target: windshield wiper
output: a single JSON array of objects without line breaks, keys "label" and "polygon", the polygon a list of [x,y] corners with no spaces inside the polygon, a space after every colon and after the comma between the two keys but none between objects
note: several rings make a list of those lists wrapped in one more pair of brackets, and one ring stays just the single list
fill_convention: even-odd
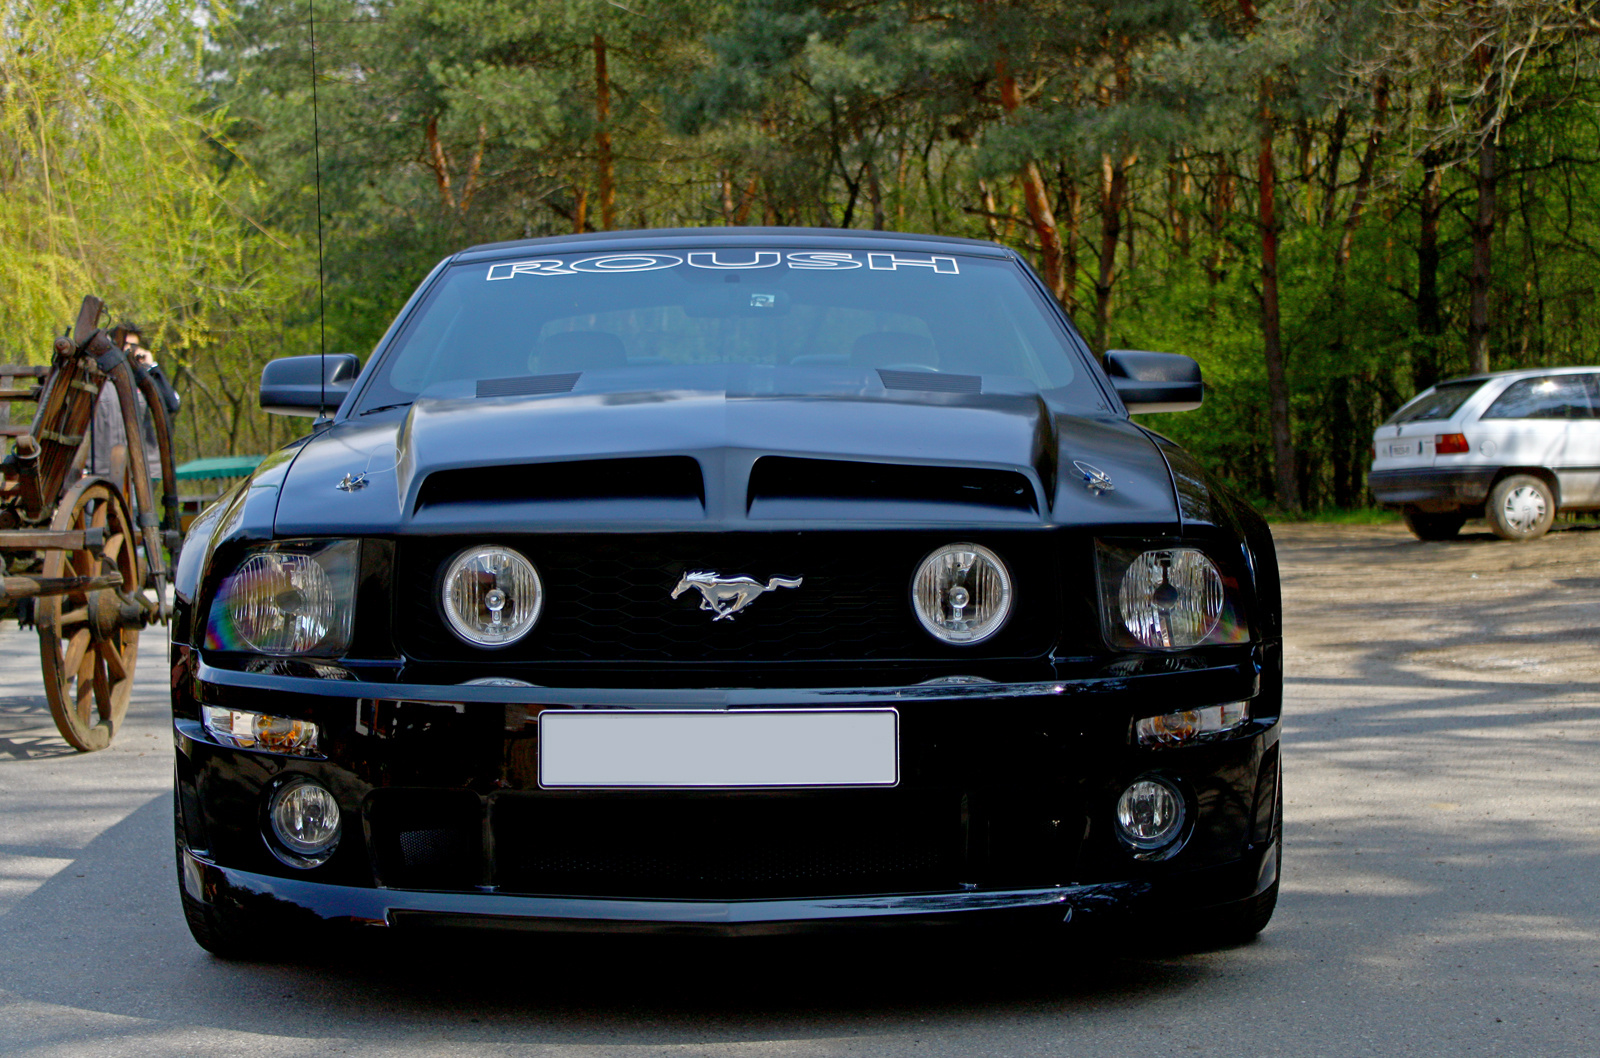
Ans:
[{"label": "windshield wiper", "polygon": [[359,414],[365,415],[396,408],[407,407],[414,403],[411,401],[402,401],[364,410]]}]

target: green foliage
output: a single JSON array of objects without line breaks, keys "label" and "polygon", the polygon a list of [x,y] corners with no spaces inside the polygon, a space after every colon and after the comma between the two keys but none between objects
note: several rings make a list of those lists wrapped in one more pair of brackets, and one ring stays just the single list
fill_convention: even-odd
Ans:
[{"label": "green foliage", "polygon": [[[204,35],[193,4],[78,0],[65,4],[20,0],[0,0],[0,332],[8,335],[4,359],[41,361],[49,355],[49,337],[70,323],[84,294],[99,295],[117,317],[140,321],[172,373],[203,391],[247,349],[259,343],[270,316],[298,292],[294,279],[303,248],[250,220],[254,183],[244,168],[219,166],[221,115],[203,108],[197,75]],[[185,451],[217,450],[219,425],[228,443],[239,428],[204,400],[187,424]]]},{"label": "green foliage", "polygon": [[[1466,370],[1476,150],[1489,130],[1500,152],[1487,326],[1493,367],[1600,362],[1600,303],[1593,278],[1600,248],[1600,44],[1568,6],[1497,0],[1452,23],[1454,5],[1363,0],[1155,0],[626,0],[314,0],[316,50],[306,0],[238,0],[230,12],[169,0],[0,1],[0,313],[14,336],[59,328],[84,289],[163,324],[166,348],[190,369],[185,444],[212,451],[266,448],[280,431],[252,410],[255,376],[266,357],[322,349],[323,301],[329,351],[365,353],[434,262],[468,244],[613,227],[780,224],[886,228],[994,238],[1061,272],[1064,304],[1092,340],[1193,354],[1209,381],[1206,405],[1193,414],[1150,417],[1263,505],[1361,509],[1372,428],[1421,386]],[[1265,164],[1274,178],[1281,341],[1296,497],[1281,496],[1270,439],[1261,184]]]}]

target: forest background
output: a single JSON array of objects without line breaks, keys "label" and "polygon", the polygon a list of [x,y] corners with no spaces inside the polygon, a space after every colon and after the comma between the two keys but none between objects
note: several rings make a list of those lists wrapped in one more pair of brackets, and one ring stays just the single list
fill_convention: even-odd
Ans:
[{"label": "forest background", "polygon": [[1364,505],[1372,429],[1404,400],[1442,376],[1526,366],[1600,362],[1600,3],[1560,0],[232,0],[0,0],[0,361],[41,360],[85,292],[138,321],[187,399],[179,423],[180,457],[267,452],[305,427],[255,409],[255,386],[266,359],[323,349],[333,352],[368,352],[419,279],[441,256],[470,243],[617,228],[766,224],[919,231],[997,239],[1028,257],[1094,348],[1144,348],[1191,354],[1202,363],[1209,389],[1201,411],[1145,420],[1188,445],[1254,501],[1283,513]]}]

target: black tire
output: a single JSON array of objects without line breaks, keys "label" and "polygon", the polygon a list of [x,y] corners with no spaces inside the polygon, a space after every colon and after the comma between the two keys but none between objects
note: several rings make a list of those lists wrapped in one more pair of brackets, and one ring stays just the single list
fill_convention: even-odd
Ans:
[{"label": "black tire", "polygon": [[220,958],[227,960],[261,961],[267,957],[268,945],[259,926],[254,930],[247,931],[239,919],[214,905],[203,904],[184,891],[181,896],[185,919],[192,936],[203,949]]},{"label": "black tire", "polygon": [[1412,534],[1422,541],[1443,541],[1453,539],[1457,537],[1466,519],[1465,514],[1459,511],[1440,513],[1429,513],[1406,507],[1402,512],[1403,521]]},{"label": "black tire", "polygon": [[1552,488],[1544,479],[1531,475],[1511,475],[1501,480],[1491,489],[1486,507],[1486,518],[1494,533],[1504,539],[1517,542],[1531,541],[1545,535],[1553,524],[1557,509]]}]

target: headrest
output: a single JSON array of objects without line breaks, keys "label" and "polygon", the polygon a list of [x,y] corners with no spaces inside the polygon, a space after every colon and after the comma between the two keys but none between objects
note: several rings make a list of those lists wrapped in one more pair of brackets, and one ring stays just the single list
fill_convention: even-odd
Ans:
[{"label": "headrest", "polygon": [[934,368],[939,366],[938,356],[930,338],[906,332],[882,331],[863,334],[854,341],[851,352],[851,364],[858,367],[879,367],[893,365],[916,364]]},{"label": "headrest", "polygon": [[600,331],[573,331],[553,334],[541,339],[529,359],[529,370],[537,374],[563,373],[626,367],[627,361],[625,348],[620,338],[613,333]]}]

